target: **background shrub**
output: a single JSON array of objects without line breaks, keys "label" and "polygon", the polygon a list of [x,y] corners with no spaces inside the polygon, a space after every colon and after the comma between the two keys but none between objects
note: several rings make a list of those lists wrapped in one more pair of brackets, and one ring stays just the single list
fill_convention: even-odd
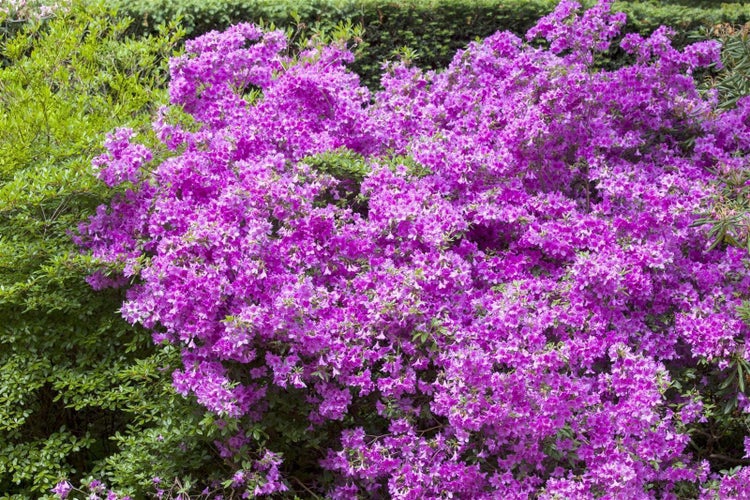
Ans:
[{"label": "background shrub", "polygon": [[[298,29],[301,23],[306,29],[319,24],[329,28],[341,22],[363,25],[362,43],[367,48],[352,67],[370,88],[378,87],[382,61],[393,59],[406,48],[416,64],[425,69],[445,68],[456,51],[472,41],[484,38],[498,31],[510,31],[521,36],[541,17],[552,11],[557,2],[552,0],[314,0],[309,2],[298,0],[278,2],[271,0],[107,0],[112,5],[117,6],[121,13],[135,19],[130,29],[137,33],[150,33],[161,23],[180,17],[189,37],[194,37],[211,30],[221,30],[237,22],[263,22],[284,28]],[[678,32],[674,40],[674,46],[683,47],[690,41],[688,34],[702,26],[710,26],[720,23],[740,24],[750,21],[750,6],[741,3],[689,2],[615,2],[613,10],[626,12],[629,21],[624,31],[648,35],[661,25],[673,26]],[[616,66],[624,54],[617,49],[605,58],[610,66]]]},{"label": "background shrub", "polygon": [[75,5],[44,21],[32,20],[0,33],[0,492],[18,498],[43,498],[61,477],[77,479],[95,475],[130,492],[152,490],[152,476],[185,477],[198,470],[206,478],[205,462],[213,458],[201,422],[203,413],[172,390],[170,373],[176,360],[174,351],[154,346],[150,334],[119,319],[117,312],[124,297],[120,290],[94,291],[85,280],[92,270],[89,259],[78,252],[69,232],[111,195],[92,172],[91,159],[100,151],[103,135],[117,125],[130,124],[147,143],[151,134],[148,127],[157,104],[163,101],[167,61],[183,33],[173,25],[137,40],[126,36],[128,24],[100,5]]}]

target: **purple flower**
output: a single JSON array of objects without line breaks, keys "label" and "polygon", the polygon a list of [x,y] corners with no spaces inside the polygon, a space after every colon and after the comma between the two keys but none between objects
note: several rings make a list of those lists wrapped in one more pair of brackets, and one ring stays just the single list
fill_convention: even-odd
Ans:
[{"label": "purple flower", "polygon": [[[372,96],[345,67],[353,57],[340,46],[315,46],[289,59],[283,34],[243,24],[194,39],[171,65],[170,102],[190,114],[196,123],[188,129],[160,115],[153,128],[174,155],[145,170],[152,154],[119,129],[106,142],[108,152],[95,161],[108,185],[127,182],[129,188],[81,227],[81,241],[100,261],[119,268],[134,282],[121,309],[124,317],[181,348],[183,366],[172,374],[175,388],[224,418],[262,426],[279,418],[277,398],[289,393],[301,397],[298,417],[311,431],[336,429],[338,443],[320,464],[335,477],[330,496],[495,498],[499,492],[515,497],[671,495],[680,482],[706,483],[706,465],[690,455],[688,426],[702,419],[701,394],[674,394],[671,383],[682,369],[725,366],[741,353],[749,332],[736,311],[750,292],[746,253],[733,248],[709,248],[706,229],[693,224],[714,200],[718,169],[746,169],[743,153],[750,147],[750,101],[727,113],[697,91],[691,72],[716,60],[719,46],[705,42],[680,51],[671,46],[669,29],[660,29],[647,38],[629,34],[621,43],[636,61],[616,70],[600,70],[593,61],[615,41],[624,20],[605,0],[586,11],[566,0],[522,39],[504,32],[470,44],[439,74],[393,63],[385,68],[383,90]],[[258,496],[286,490],[280,456],[266,450],[250,459],[247,451],[259,442],[245,427],[218,444],[222,458],[246,461],[231,481]],[[739,481],[727,479],[717,487],[739,492]],[[96,275],[91,284],[108,284]]]},{"label": "purple flower", "polygon": [[56,485],[51,491],[55,494],[61,499],[65,499],[73,489],[72,485],[67,481],[60,481]]}]

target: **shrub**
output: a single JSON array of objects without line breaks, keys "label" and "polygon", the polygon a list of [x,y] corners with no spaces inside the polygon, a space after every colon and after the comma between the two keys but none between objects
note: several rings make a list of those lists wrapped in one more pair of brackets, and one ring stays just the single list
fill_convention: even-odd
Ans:
[{"label": "shrub", "polygon": [[[719,43],[706,41],[677,51],[670,43],[671,31],[662,27],[647,38],[631,33],[620,44],[634,62],[614,70],[596,70],[596,60],[618,36],[625,19],[603,1],[582,14],[575,2],[564,1],[521,39],[505,31],[461,50],[443,73],[426,72],[403,63],[390,65],[383,77],[384,91],[372,96],[344,66],[353,59],[341,44],[312,47],[295,57],[287,56],[285,35],[244,24],[195,39],[171,64],[170,103],[153,125],[174,156],[150,160],[150,151],[123,128],[108,136],[106,153],[95,161],[102,179],[121,193],[80,228],[82,244],[131,283],[121,313],[181,350],[183,366],[173,374],[175,387],[221,417],[220,424],[237,433],[221,450],[237,470],[227,485],[251,495],[312,492],[334,498],[375,497],[514,497],[567,498],[741,495],[746,470],[722,479],[710,444],[691,434],[700,431],[728,432],[715,405],[744,412],[747,327],[740,312],[749,288],[747,252],[721,242],[714,245],[708,227],[695,224],[712,205],[718,177],[745,170],[750,131],[747,99],[726,113],[697,90],[692,74],[719,61]],[[728,459],[741,462],[746,449],[727,447]]]},{"label": "shrub", "polygon": [[[130,28],[136,33],[148,33],[161,23],[179,18],[189,35],[195,37],[212,30],[222,30],[237,22],[262,22],[285,28],[305,31],[316,25],[328,29],[338,24],[350,22],[363,27],[362,43],[368,48],[351,67],[371,90],[378,88],[382,64],[406,49],[414,55],[416,64],[425,69],[446,68],[455,52],[473,41],[484,38],[498,31],[508,30],[521,36],[541,17],[551,12],[557,2],[550,0],[411,0],[397,2],[385,0],[317,0],[313,1],[237,0],[109,0],[110,4],[116,6],[126,15],[136,20]],[[663,25],[678,29],[672,40],[676,47],[684,47],[689,41],[689,34],[697,29],[722,23],[741,24],[750,21],[750,6],[728,2],[711,6],[684,5],[680,2],[623,1],[615,3],[615,8],[626,13],[629,21],[623,30],[647,36]],[[616,50],[604,57],[609,66],[618,66],[626,55]]]},{"label": "shrub", "polygon": [[179,359],[178,351],[153,346],[149,332],[126,324],[117,313],[124,296],[118,289],[96,293],[84,280],[93,270],[90,258],[80,255],[69,233],[74,226],[112,196],[93,174],[90,160],[100,152],[103,132],[124,124],[143,132],[139,137],[148,142],[150,117],[157,103],[165,98],[166,64],[181,34],[172,27],[159,35],[138,40],[126,37],[127,23],[113,21],[112,14],[101,6],[75,4],[45,20],[33,18],[0,35],[0,314],[0,491],[15,498],[43,498],[62,477],[77,480],[95,474],[127,491],[152,491],[152,475],[202,474],[211,449],[209,436],[200,436],[202,411],[172,391],[169,374]]}]

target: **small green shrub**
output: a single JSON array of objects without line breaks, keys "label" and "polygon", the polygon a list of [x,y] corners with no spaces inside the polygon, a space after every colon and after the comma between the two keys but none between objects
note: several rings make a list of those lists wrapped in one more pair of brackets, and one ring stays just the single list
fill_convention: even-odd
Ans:
[{"label": "small green shrub", "polygon": [[[170,374],[175,361],[174,352],[154,347],[150,334],[127,324],[116,314],[124,294],[117,290],[94,291],[84,279],[91,271],[90,259],[78,253],[69,232],[111,196],[92,172],[91,159],[100,152],[104,133],[124,123],[136,128],[147,142],[150,134],[147,126],[157,105],[164,100],[167,60],[183,33],[172,25],[140,40],[127,37],[128,22],[114,20],[113,13],[98,4],[76,5],[45,20],[30,20],[0,34],[0,492],[15,498],[43,498],[61,478],[101,477],[124,491],[140,494],[153,489],[151,477],[207,476],[209,468],[211,435],[203,435],[202,412],[172,391]],[[162,447],[164,440],[175,446]]]}]

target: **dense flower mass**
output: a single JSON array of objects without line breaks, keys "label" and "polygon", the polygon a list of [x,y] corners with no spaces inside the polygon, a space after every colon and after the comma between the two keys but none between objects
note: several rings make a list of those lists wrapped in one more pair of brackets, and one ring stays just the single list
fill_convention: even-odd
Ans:
[{"label": "dense flower mass", "polygon": [[[315,47],[288,57],[284,35],[243,24],[196,39],[172,63],[171,103],[193,117],[194,124],[177,124],[163,113],[154,126],[172,155],[158,163],[123,130],[108,139],[109,153],[95,161],[105,182],[127,186],[81,228],[82,241],[101,261],[118,264],[132,283],[122,315],[153,330],[155,339],[181,345],[184,367],[173,375],[175,387],[217,413],[253,425],[274,411],[270,394],[304,394],[300,408],[312,434],[336,421],[337,442],[319,461],[334,477],[323,492],[339,499],[361,494],[398,498],[494,498],[499,490],[510,498],[647,498],[674,495],[678,488],[705,483],[711,471],[689,453],[687,427],[703,418],[700,380],[691,394],[674,389],[673,379],[696,365],[722,367],[743,356],[749,330],[735,311],[750,290],[746,251],[720,244],[710,249],[706,228],[693,223],[710,209],[717,174],[746,168],[744,154],[750,145],[750,101],[725,114],[697,92],[691,73],[719,61],[719,45],[708,41],[675,51],[664,28],[647,38],[628,34],[620,44],[635,62],[612,72],[594,69],[597,55],[609,47],[625,20],[604,1],[582,14],[576,3],[565,0],[522,39],[500,32],[459,52],[446,70],[435,74],[397,63],[385,68],[383,90],[372,96],[345,67],[352,57],[341,45]],[[271,443],[268,453],[234,479],[258,495],[292,488]]]}]

